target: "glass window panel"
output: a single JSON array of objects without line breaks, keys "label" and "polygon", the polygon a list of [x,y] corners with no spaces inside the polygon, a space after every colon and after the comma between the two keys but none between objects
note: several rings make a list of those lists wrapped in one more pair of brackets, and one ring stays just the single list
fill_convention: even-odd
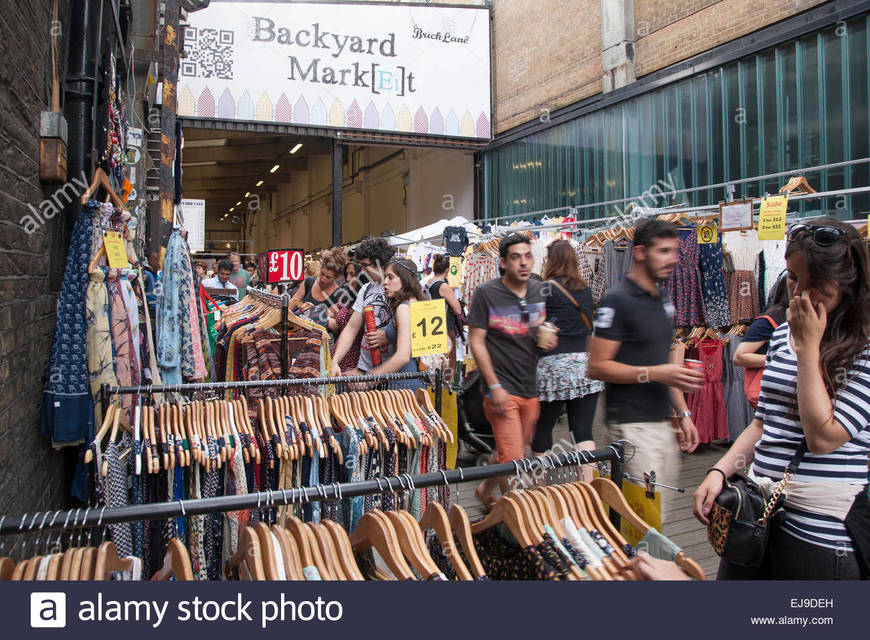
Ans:
[{"label": "glass window panel", "polygon": [[[849,104],[851,137],[850,142],[850,155],[852,159],[862,158],[870,156],[870,139],[868,103],[870,103],[870,68],[868,68],[868,56],[870,56],[870,42],[868,42],[868,23],[870,23],[870,16],[857,19],[849,24],[849,50],[847,63],[849,67]],[[861,186],[870,185],[870,165],[853,165],[850,172],[852,186]],[[861,194],[850,197],[850,218],[858,212],[870,212],[870,194]]]},{"label": "glass window panel", "polygon": [[[824,121],[826,125],[826,163],[840,162],[845,159],[844,138],[844,106],[843,95],[845,90],[842,63],[842,45],[847,35],[841,36],[832,31],[823,33],[824,73],[825,82],[824,87]],[[845,169],[840,168],[827,171],[827,190],[843,189]]]},{"label": "glass window panel", "polygon": [[789,44],[781,47],[781,68],[782,76],[779,83],[781,93],[783,121],[779,125],[783,141],[783,162],[775,171],[783,171],[801,167],[799,153],[798,130],[799,132],[796,56],[796,45]]}]

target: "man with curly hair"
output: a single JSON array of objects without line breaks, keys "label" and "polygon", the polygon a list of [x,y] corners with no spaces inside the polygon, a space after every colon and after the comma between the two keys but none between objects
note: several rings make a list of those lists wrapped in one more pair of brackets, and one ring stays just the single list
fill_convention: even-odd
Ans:
[{"label": "man with curly hair", "polygon": [[377,330],[365,333],[362,341],[359,360],[355,371],[344,372],[350,375],[369,372],[374,366],[372,359],[372,350],[380,350],[382,362],[392,354],[392,346],[387,339],[383,329],[394,318],[383,287],[383,271],[395,254],[395,250],[382,238],[371,238],[363,241],[356,249],[355,259],[363,269],[359,276],[367,281],[360,289],[353,307],[353,314],[338,338],[333,356],[333,374],[342,375],[338,364],[345,356],[352,346],[359,332],[364,330],[363,310],[367,306],[373,307]]}]

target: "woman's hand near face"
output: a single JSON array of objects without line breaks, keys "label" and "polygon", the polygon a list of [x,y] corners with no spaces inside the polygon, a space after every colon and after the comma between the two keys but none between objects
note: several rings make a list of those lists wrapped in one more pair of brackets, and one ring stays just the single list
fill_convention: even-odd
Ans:
[{"label": "woman's hand near face", "polygon": [[805,291],[791,299],[787,313],[787,318],[792,338],[793,347],[796,352],[812,349],[818,350],[827,324],[827,312],[825,306],[821,303],[813,304],[810,297],[809,292]]}]

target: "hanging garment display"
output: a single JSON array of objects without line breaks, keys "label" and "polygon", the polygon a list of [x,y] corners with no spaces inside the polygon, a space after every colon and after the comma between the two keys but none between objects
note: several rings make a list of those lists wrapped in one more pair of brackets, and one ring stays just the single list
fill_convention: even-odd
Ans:
[{"label": "hanging garment display", "polygon": [[750,321],[759,315],[756,270],[759,254],[764,247],[764,242],[758,241],[756,232],[738,231],[723,233],[723,247],[730,254],[734,269],[728,284],[728,293],[731,318],[731,323],[735,324],[745,321]]},{"label": "hanging garment display", "polygon": [[669,279],[662,285],[662,289],[668,293],[675,308],[673,322],[675,327],[695,326],[705,324],[705,316],[704,299],[701,289],[701,281],[699,265],[699,246],[696,240],[697,236],[691,229],[680,229],[680,262],[674,269]]},{"label": "hanging garment display", "polygon": [[57,319],[48,366],[41,413],[41,433],[52,438],[55,444],[76,443],[93,436],[93,408],[88,381],[86,305],[89,280],[88,269],[91,253],[93,216],[99,204],[90,200],[74,223],[57,309]]},{"label": "hanging garment display", "polygon": [[699,244],[700,264],[703,281],[703,294],[706,323],[712,327],[723,327],[731,324],[731,317],[728,299],[728,293],[723,271],[723,265],[721,242]]},{"label": "hanging garment display", "polygon": [[616,284],[627,274],[631,267],[633,261],[631,244],[623,241],[608,241],[604,243],[604,261],[605,289],[609,289]]},{"label": "hanging garment display", "polygon": [[705,444],[721,439],[728,439],[728,420],[724,402],[722,380],[723,382],[723,343],[719,340],[703,340],[697,347],[696,356],[703,364],[704,381],[700,390],[688,397],[688,408],[693,412],[695,425],[697,429],[700,443]]}]

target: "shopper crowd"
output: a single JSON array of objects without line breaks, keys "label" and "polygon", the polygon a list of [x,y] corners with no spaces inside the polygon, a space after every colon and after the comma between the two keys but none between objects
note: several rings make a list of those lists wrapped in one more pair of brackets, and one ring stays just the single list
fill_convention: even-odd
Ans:
[{"label": "shopper crowd", "polygon": [[[532,273],[534,258],[528,236],[513,232],[501,238],[499,248],[500,277],[476,286],[467,315],[468,343],[478,370],[485,415],[492,428],[497,463],[553,452],[553,427],[566,411],[573,448],[594,450],[592,427],[601,392],[609,438],[631,441],[634,451],[625,468],[636,479],[655,469],[660,484],[676,484],[681,452],[694,452],[700,439],[684,394],[699,390],[705,375],[686,365],[673,345],[675,308],[661,288],[680,263],[681,239],[673,223],[653,219],[641,221],[634,231],[630,269],[596,304],[569,240],[551,242],[541,278]],[[719,578],[856,578],[860,573],[858,543],[847,522],[867,506],[866,490],[870,447],[870,271],[866,242],[852,226],[829,219],[791,226],[786,251],[787,275],[776,286],[771,305],[753,322],[734,357],[734,365],[746,368],[746,393],[756,417],[695,491],[695,516],[707,526],[712,505],[728,479],[751,461],[750,478],[770,490],[799,450],[803,453],[782,509],[772,523],[769,547],[762,566],[749,569],[722,560]],[[349,256],[342,248],[331,249],[306,267],[307,277],[290,291],[305,315],[327,328],[333,341],[333,374],[339,376],[417,371],[420,365],[411,354],[410,303],[426,299],[444,299],[454,369],[456,341],[464,338],[464,310],[447,278],[449,256],[434,255],[430,279],[422,287],[414,262],[398,257],[385,239],[364,239]],[[208,288],[227,289],[240,299],[253,278],[232,253],[203,284]],[[487,508],[496,503],[495,489],[509,490],[504,480],[484,480],[475,494]],[[584,480],[591,480],[591,470],[583,469]],[[419,380],[402,382],[415,389]]]}]

